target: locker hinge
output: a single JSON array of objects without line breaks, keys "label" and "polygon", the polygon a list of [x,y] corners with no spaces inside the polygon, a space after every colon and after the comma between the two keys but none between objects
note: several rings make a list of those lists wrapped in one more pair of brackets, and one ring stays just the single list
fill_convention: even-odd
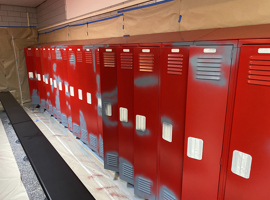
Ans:
[{"label": "locker hinge", "polygon": [[222,156],[220,159],[220,165],[222,165]]}]

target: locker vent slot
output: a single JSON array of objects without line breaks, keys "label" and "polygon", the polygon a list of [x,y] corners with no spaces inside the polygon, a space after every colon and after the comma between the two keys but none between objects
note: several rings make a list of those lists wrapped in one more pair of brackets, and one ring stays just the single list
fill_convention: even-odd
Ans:
[{"label": "locker vent slot", "polygon": [[183,55],[181,54],[168,54],[167,71],[168,74],[181,75],[182,75],[182,69],[183,59]]},{"label": "locker vent slot", "polygon": [[233,173],[247,179],[249,179],[250,175],[252,160],[252,159],[251,155],[235,150],[234,149],[233,154],[231,170]]},{"label": "locker vent slot", "polygon": [[117,155],[112,154],[108,153],[107,154],[107,163],[108,165],[113,167],[117,167],[117,161],[118,163]]},{"label": "locker vent slot", "polygon": [[249,64],[248,79],[248,83],[251,84],[267,86],[270,86],[270,56],[251,56],[250,59]]},{"label": "locker vent slot", "polygon": [[104,157],[103,146],[103,140],[99,140],[100,142],[99,141],[100,148],[99,146],[100,150],[100,154],[103,158]]},{"label": "locker vent slot", "polygon": [[67,60],[67,51],[63,51],[63,60]]},{"label": "locker vent slot", "polygon": [[80,51],[78,51],[76,52],[77,56],[77,62],[82,62],[82,52]]},{"label": "locker vent slot", "polygon": [[99,52],[95,55],[97,55],[96,58],[97,63],[96,61],[97,65],[100,65],[100,59]]},{"label": "locker vent slot", "polygon": [[75,123],[73,123],[73,133],[78,134],[80,134],[80,126]]},{"label": "locker vent slot", "polygon": [[115,53],[110,53],[112,52],[108,53],[105,53],[104,51],[104,59],[103,57],[104,61],[104,67],[115,67]]},{"label": "locker vent slot", "polygon": [[56,58],[56,53],[53,51],[51,54],[53,60],[57,59]]},{"label": "locker vent slot", "polygon": [[173,195],[169,194],[165,189],[163,192],[163,199],[166,200],[176,200],[176,199]]},{"label": "locker vent slot", "polygon": [[36,50],[36,57],[40,57],[40,51],[38,50]]},{"label": "locker vent slot", "polygon": [[43,50],[43,58],[47,58],[47,54],[46,50]]},{"label": "locker vent slot", "polygon": [[61,117],[61,121],[63,125],[63,126],[68,127],[67,116],[64,114],[62,114]]},{"label": "locker vent slot", "polygon": [[123,163],[122,166],[123,175],[128,178],[133,179],[134,175],[134,170],[132,166],[125,163]]},{"label": "locker vent slot", "polygon": [[83,128],[81,130],[81,141],[86,144],[88,143],[87,138],[87,134],[88,134],[86,130]]},{"label": "locker vent slot", "polygon": [[139,71],[148,72],[153,72],[154,62],[154,54],[150,54],[143,53],[139,54]]},{"label": "locker vent slot", "polygon": [[140,177],[138,179],[138,190],[149,195],[151,195],[151,185],[152,185],[151,181],[148,180],[144,178]]},{"label": "locker vent slot", "polygon": [[196,79],[207,80],[212,80],[219,81],[221,78],[221,68],[222,58],[223,57],[219,56],[211,57],[198,57],[197,61],[196,72]]},{"label": "locker vent slot", "polygon": [[97,149],[97,137],[91,134],[90,135],[90,144],[92,148]]},{"label": "locker vent slot", "polygon": [[85,53],[86,63],[88,64],[92,64],[93,60],[92,59],[92,52],[90,51],[86,51]]},{"label": "locker vent slot", "polygon": [[75,63],[75,57],[73,52],[69,51],[68,54],[70,56],[68,56],[70,60],[70,63]]},{"label": "locker vent slot", "polygon": [[121,68],[124,69],[132,69],[133,67],[133,53],[121,53]]},{"label": "locker vent slot", "polygon": [[27,50],[27,56],[33,56],[33,53],[31,49],[32,48],[28,49]]}]

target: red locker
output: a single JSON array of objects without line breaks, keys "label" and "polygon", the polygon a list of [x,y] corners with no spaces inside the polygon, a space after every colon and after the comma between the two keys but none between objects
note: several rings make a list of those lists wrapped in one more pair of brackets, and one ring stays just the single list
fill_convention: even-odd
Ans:
[{"label": "red locker", "polygon": [[118,172],[119,171],[118,156],[119,155],[118,150],[118,96],[117,79],[116,56],[116,47],[110,47],[106,48],[102,47],[100,49],[100,67],[101,85],[102,107],[103,128],[104,154],[105,158],[104,159],[104,168],[107,169]]},{"label": "red locker", "polygon": [[38,73],[36,72],[35,61],[35,48],[26,48],[24,49],[25,53],[26,65],[28,73],[28,79],[30,94],[32,102],[32,104],[40,104],[40,99],[39,95],[37,79],[38,79]]},{"label": "red locker", "polygon": [[[69,127],[70,130],[72,130],[72,123],[68,124],[68,119],[71,119],[71,115],[70,96],[69,90],[68,75],[67,56],[67,49],[66,47],[62,47],[58,53],[59,61],[57,69],[58,69],[58,75],[60,79],[58,84],[59,92],[60,103],[61,117],[61,122],[65,127]],[[61,60],[60,58],[61,56]]]},{"label": "red locker", "polygon": [[217,44],[213,42],[207,45],[200,43],[195,46],[190,47],[189,71],[188,80],[186,110],[185,138],[183,174],[182,193],[182,200],[188,200],[205,199],[209,200],[213,199],[217,199],[220,174],[220,170],[222,162],[222,157],[223,139],[227,137],[225,133],[227,116],[229,87],[232,91],[230,87],[231,76],[231,71],[236,68],[235,61],[235,57],[237,50],[235,43],[226,42]]},{"label": "red locker", "polygon": [[46,98],[46,93],[45,86],[43,80],[43,73],[41,57],[41,50],[40,48],[36,48],[34,49],[35,57],[35,63],[37,75],[37,82],[38,88],[40,99],[40,105],[42,109],[44,109],[46,108],[45,104]]},{"label": "red locker", "polygon": [[53,116],[57,119],[59,120],[61,116],[61,113],[59,116],[59,112],[60,112],[57,108],[57,106],[60,110],[59,105],[59,95],[57,96],[58,85],[57,82],[57,65],[56,54],[56,50],[54,47],[50,49],[50,53],[51,57],[49,57],[51,60],[50,80],[50,82],[52,78],[52,83],[51,92],[52,90],[51,100],[53,112]]},{"label": "red locker", "polygon": [[231,138],[225,195],[225,200],[252,200],[257,199],[264,200],[268,200],[270,196],[269,184],[270,176],[269,167],[270,169],[270,144],[270,123],[269,119],[270,115],[270,108],[269,104],[270,100],[269,90],[270,82],[270,40],[256,40],[254,41],[243,41],[244,45],[241,46],[239,69],[237,81],[237,86]]},{"label": "red locker", "polygon": [[[157,194],[158,192],[158,199],[170,199],[179,200],[181,199],[182,179],[183,158],[184,144],[185,118],[186,99],[187,81],[189,57],[189,46],[175,46],[173,47],[163,47],[161,55],[162,59],[160,75],[160,84],[159,107],[158,134],[158,171],[157,175],[158,187]],[[188,43],[184,43],[181,45],[189,45]]]},{"label": "red locker", "polygon": [[117,48],[117,73],[118,95],[118,109],[119,113],[118,124],[119,148],[119,174],[121,179],[129,183],[134,184],[134,148],[133,150],[134,142],[134,121],[133,102],[134,98],[133,91],[134,84],[133,65],[133,60],[134,48],[131,46],[124,46]]},{"label": "red locker", "polygon": [[134,48],[134,119],[136,124],[134,131],[134,184],[135,194],[146,199],[156,199],[157,164],[157,156],[158,122],[158,105],[159,81],[160,49],[159,47],[151,47],[147,46],[143,47]]},{"label": "red locker", "polygon": [[100,83],[101,85],[100,78],[100,60],[99,51],[99,47],[103,47],[101,46],[94,46],[93,49],[93,58],[94,64],[96,71],[96,81],[97,87],[96,91],[97,105],[97,119],[98,131],[98,135],[99,143],[98,141],[99,146],[98,151],[99,151],[99,155],[103,158],[104,157],[103,144],[103,132],[102,113],[102,103],[101,92],[101,88]]},{"label": "red locker", "polygon": [[[69,46],[68,51],[68,74],[70,98],[70,102],[71,110],[72,110],[71,115],[72,117],[70,118],[68,123],[71,123],[72,120],[72,128],[71,130],[76,137],[80,138],[81,134],[80,125],[80,117],[79,113],[80,107],[80,101],[83,101],[79,99],[81,96],[79,98],[80,83],[79,74],[79,70],[77,66],[77,62],[78,56],[76,55],[77,51],[77,47],[73,46]],[[81,92],[80,95],[82,94]]]}]

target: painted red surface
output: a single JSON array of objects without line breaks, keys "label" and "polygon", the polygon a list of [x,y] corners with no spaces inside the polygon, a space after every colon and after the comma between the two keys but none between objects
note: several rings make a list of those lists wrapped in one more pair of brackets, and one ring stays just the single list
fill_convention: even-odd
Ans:
[{"label": "painted red surface", "polygon": [[[256,199],[265,200],[269,199],[270,194],[269,187],[270,171],[269,173],[270,161],[270,144],[269,135],[270,125],[269,121],[270,113],[269,100],[270,102],[269,87],[269,72],[270,58],[269,53],[260,53],[258,52],[260,48],[270,48],[269,41],[269,40],[262,45],[242,45],[241,48],[237,86],[231,138],[227,176],[225,195],[225,200],[251,200]],[[252,157],[251,169],[249,178],[244,178],[236,174],[231,171],[233,151],[236,150],[248,154]],[[261,43],[265,41],[262,41],[255,40],[250,42],[242,41],[248,44],[260,42]]]},{"label": "painted red surface", "polygon": [[[182,181],[183,158],[184,144],[185,119],[186,97],[187,80],[189,57],[189,47],[183,47],[176,46],[174,47],[163,47],[161,55],[162,57],[162,61],[160,75],[159,112],[158,127],[158,180],[158,189],[157,191],[159,199],[163,199],[166,194],[163,194],[165,187],[172,192],[177,199],[181,199]],[[163,122],[168,123],[172,125],[172,142],[163,139],[162,135],[163,129]]]}]

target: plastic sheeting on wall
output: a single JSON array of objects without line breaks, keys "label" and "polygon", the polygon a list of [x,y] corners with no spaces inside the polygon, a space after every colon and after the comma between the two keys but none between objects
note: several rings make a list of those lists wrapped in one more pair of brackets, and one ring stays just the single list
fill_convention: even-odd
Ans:
[{"label": "plastic sheeting on wall", "polygon": [[179,24],[180,4],[180,0],[176,0],[169,2],[149,7],[134,10],[124,13],[124,35],[137,35],[157,33],[168,32],[174,32],[179,31]]},{"label": "plastic sheeting on wall", "polygon": [[205,1],[197,0],[181,0],[181,8],[180,12],[182,16],[182,19],[180,25],[180,30],[182,31],[204,29],[217,28],[232,27],[250,25],[265,24],[270,23],[269,16],[269,11],[270,1],[268,0],[253,1],[249,0],[248,1],[236,0],[225,0],[221,1],[211,0],[203,0]]},{"label": "plastic sheeting on wall", "polygon": [[87,32],[88,34],[87,24],[83,24],[85,25],[76,26],[72,26],[67,29],[69,30],[68,33],[69,35],[68,40],[79,40],[88,39],[88,36]]},{"label": "plastic sheeting on wall", "polygon": [[123,35],[123,28],[122,30],[123,24],[123,15],[110,19],[106,20],[88,24],[88,39],[105,38],[118,37],[122,37]]},{"label": "plastic sheeting on wall", "polygon": [[25,61],[24,52],[24,48],[28,46],[36,43],[37,37],[37,29],[29,27],[30,28],[12,28],[6,27],[8,28],[0,28],[0,52],[1,56],[0,63],[0,91],[6,91],[4,90],[10,91],[19,103],[23,103],[31,101],[27,77],[27,71]]}]

